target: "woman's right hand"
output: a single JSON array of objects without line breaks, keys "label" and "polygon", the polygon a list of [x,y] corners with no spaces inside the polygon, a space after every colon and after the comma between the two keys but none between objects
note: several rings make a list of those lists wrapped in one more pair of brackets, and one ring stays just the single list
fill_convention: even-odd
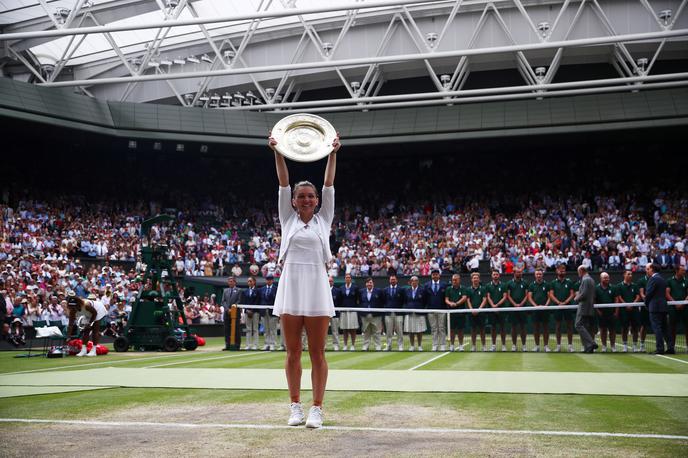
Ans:
[{"label": "woman's right hand", "polygon": [[277,141],[272,136],[270,130],[269,134],[268,143],[269,148],[276,152],[276,150],[275,146],[277,145]]}]

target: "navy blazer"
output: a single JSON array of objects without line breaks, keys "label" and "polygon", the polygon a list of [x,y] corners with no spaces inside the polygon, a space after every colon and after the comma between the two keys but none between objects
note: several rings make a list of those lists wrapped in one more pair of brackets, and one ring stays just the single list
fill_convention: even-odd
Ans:
[{"label": "navy blazer", "polygon": [[421,309],[425,308],[425,290],[420,285],[416,291],[416,295],[414,299],[413,292],[411,287],[405,289],[405,294],[404,309]]},{"label": "navy blazer", "polygon": [[399,284],[395,288],[394,294],[392,294],[392,290],[391,286],[387,286],[383,291],[383,308],[404,308],[405,298],[404,289]]},{"label": "navy blazer", "polygon": [[[261,305],[261,296],[260,292],[258,288],[254,288],[252,291],[248,288],[241,290],[241,303],[248,305]],[[246,308],[245,311],[258,311],[258,310]]]},{"label": "navy blazer", "polygon": [[[277,288],[277,284],[273,283],[270,289],[269,294],[267,285],[261,287],[259,291],[260,303],[262,305],[274,305],[275,301]],[[272,311],[269,309],[265,309],[261,311],[263,315],[272,315]]]},{"label": "navy blazer", "polygon": [[650,313],[655,313],[668,312],[668,307],[666,297],[665,297],[667,285],[666,280],[660,275],[656,273],[649,279],[645,289],[645,298],[644,302]]},{"label": "navy blazer", "polygon": [[[331,291],[334,307],[340,307],[341,305],[341,289],[335,286],[331,286]],[[335,317],[339,318],[339,312],[335,310]]]},{"label": "navy blazer", "polygon": [[[359,305],[362,309],[373,308],[381,308],[383,304],[383,295],[382,291],[374,287],[371,292],[370,301],[368,298],[368,290],[365,288],[360,289],[360,305]],[[370,312],[374,317],[383,315],[381,312]]]},{"label": "navy blazer", "polygon": [[447,285],[440,281],[439,286],[437,292],[433,292],[433,282],[431,281],[425,284],[425,308],[432,309],[446,309],[447,307],[445,300],[445,292]]},{"label": "navy blazer", "polygon": [[359,293],[359,289],[356,285],[352,283],[348,295],[346,293],[346,286],[342,285],[340,288],[341,303],[341,307],[359,307],[359,299],[360,301]]}]

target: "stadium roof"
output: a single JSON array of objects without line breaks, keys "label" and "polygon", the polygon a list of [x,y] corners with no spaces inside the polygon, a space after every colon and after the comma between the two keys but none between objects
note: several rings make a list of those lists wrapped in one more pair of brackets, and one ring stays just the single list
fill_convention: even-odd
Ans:
[{"label": "stadium roof", "polygon": [[[680,65],[659,71],[658,61],[688,61],[688,17],[685,12],[687,0],[649,2],[645,0],[597,2],[574,0],[468,0],[464,1],[398,0],[339,0],[333,4],[313,0],[0,0],[0,26],[6,54],[0,65],[4,76],[47,86],[73,86],[84,93],[105,100],[167,103],[235,110],[282,110],[318,106],[320,110],[409,106],[422,100],[432,104],[469,95],[476,101],[510,93],[530,93],[534,99],[544,91],[555,91],[557,83],[580,83],[565,89],[585,91],[593,87],[665,88],[688,85],[686,70]],[[567,65],[602,64],[610,71],[590,76],[563,75],[560,70]],[[508,75],[491,84],[476,80],[475,75],[488,70],[504,71]],[[427,79],[424,87],[391,87],[388,82],[421,77]],[[304,97],[309,91],[336,88],[324,95]]]}]

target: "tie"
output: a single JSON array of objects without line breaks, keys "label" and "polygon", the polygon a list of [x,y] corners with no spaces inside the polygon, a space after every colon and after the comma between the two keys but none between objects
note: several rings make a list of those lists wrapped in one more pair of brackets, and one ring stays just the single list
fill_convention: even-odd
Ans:
[{"label": "tie", "polygon": [[435,293],[436,295],[437,291],[437,283],[434,283],[433,286],[433,293]]},{"label": "tie", "polygon": [[395,294],[395,289],[394,285],[391,289],[391,295],[394,296]]}]

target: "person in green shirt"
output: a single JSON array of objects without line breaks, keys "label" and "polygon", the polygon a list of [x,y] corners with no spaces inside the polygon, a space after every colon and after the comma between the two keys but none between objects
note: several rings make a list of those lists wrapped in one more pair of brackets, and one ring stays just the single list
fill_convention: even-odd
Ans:
[{"label": "person in green shirt", "polygon": [[[467,300],[467,297],[464,290],[460,284],[460,274],[452,274],[451,285],[445,289],[445,304],[451,309],[465,309]],[[456,336],[458,335],[459,346],[455,348],[459,351],[464,351],[464,331],[466,320],[466,313],[452,313],[450,316],[450,351],[455,351],[454,345]]]},{"label": "person in green shirt", "polygon": [[[500,272],[494,269],[491,274],[492,281],[486,286],[487,299],[489,307],[493,308],[497,308],[505,306],[507,299],[507,292],[506,285],[500,281]],[[502,351],[506,351],[506,343],[505,318],[504,314],[497,312],[488,313],[488,319],[491,326],[491,338],[492,342],[491,351],[496,351],[496,344],[497,328],[499,327],[500,336],[501,336]]]},{"label": "person in green shirt", "polygon": [[[535,281],[530,284],[528,291],[528,302],[530,306],[542,308],[549,306],[550,302],[549,293],[550,289],[550,285],[544,281],[543,272],[540,268],[535,271]],[[548,327],[549,317],[549,312],[542,310],[532,312],[535,342],[535,352],[540,352],[540,335],[542,332],[544,339],[544,344],[545,352],[549,352],[549,331]]]},{"label": "person in green shirt", "polygon": [[[475,310],[483,309],[487,302],[485,289],[480,283],[480,277],[479,273],[475,272],[471,274],[471,286],[466,289],[467,300],[468,308]],[[471,349],[472,353],[476,351],[476,337],[477,331],[480,331],[481,342],[483,351],[486,351],[484,320],[483,314],[476,311],[473,311],[471,315],[471,341],[472,345]]]},{"label": "person in green shirt", "polygon": [[[609,336],[610,345],[613,352],[616,351],[615,343],[616,339],[616,333],[615,326],[619,313],[619,308],[596,308],[602,343],[602,352],[607,352],[607,336]],[[595,295],[595,304],[608,304],[615,303],[616,294],[615,289],[610,283],[609,273],[603,272],[600,275],[600,283],[596,286]]]},{"label": "person in green shirt", "polygon": [[[640,313],[638,307],[630,306],[620,307],[620,319],[622,326],[622,333],[623,351],[628,352],[628,343],[627,343],[629,327],[631,331],[633,342],[632,352],[638,352],[638,333],[640,321]],[[632,271],[627,269],[624,273],[623,281],[616,285],[616,302],[622,303],[640,302],[640,294],[638,285],[632,281]]]},{"label": "person in green shirt", "polygon": [[[685,276],[686,272],[684,267],[678,266],[675,270],[675,274],[667,283],[666,295],[667,301],[681,301],[688,300],[688,281]],[[685,305],[669,305],[669,321],[670,331],[673,336],[673,341],[676,342],[676,337],[678,325],[682,323],[686,336],[686,342],[688,342],[688,311]]]},{"label": "person in green shirt", "polygon": [[[640,345],[639,352],[645,352],[645,341],[648,330],[651,330],[651,326],[649,316],[648,306],[644,305],[639,308],[640,318],[640,332],[639,330]],[[644,275],[644,276],[637,280],[636,284],[638,285],[640,297],[640,301],[644,302],[645,298],[645,289],[649,279],[648,275]]]},{"label": "person in green shirt", "polygon": [[[550,290],[549,294],[552,305],[570,305],[575,293],[572,280],[566,278],[565,274],[566,266],[560,263],[556,268],[556,272],[557,278],[550,283]],[[556,341],[557,341],[556,352],[560,352],[561,348],[561,324],[563,320],[566,324],[567,332],[568,348],[569,352],[573,352],[573,322],[575,315],[575,309],[571,310],[557,310],[554,312]]]},{"label": "person in green shirt", "polygon": [[[514,276],[512,280],[507,283],[507,296],[510,306],[517,308],[524,306],[527,301],[528,283],[523,280],[522,276],[523,272],[523,268],[514,268]],[[526,332],[527,316],[526,312],[511,312],[509,315],[509,320],[511,323],[512,351],[517,351],[517,332],[521,339],[521,343],[522,351],[527,351],[526,342]]]}]

